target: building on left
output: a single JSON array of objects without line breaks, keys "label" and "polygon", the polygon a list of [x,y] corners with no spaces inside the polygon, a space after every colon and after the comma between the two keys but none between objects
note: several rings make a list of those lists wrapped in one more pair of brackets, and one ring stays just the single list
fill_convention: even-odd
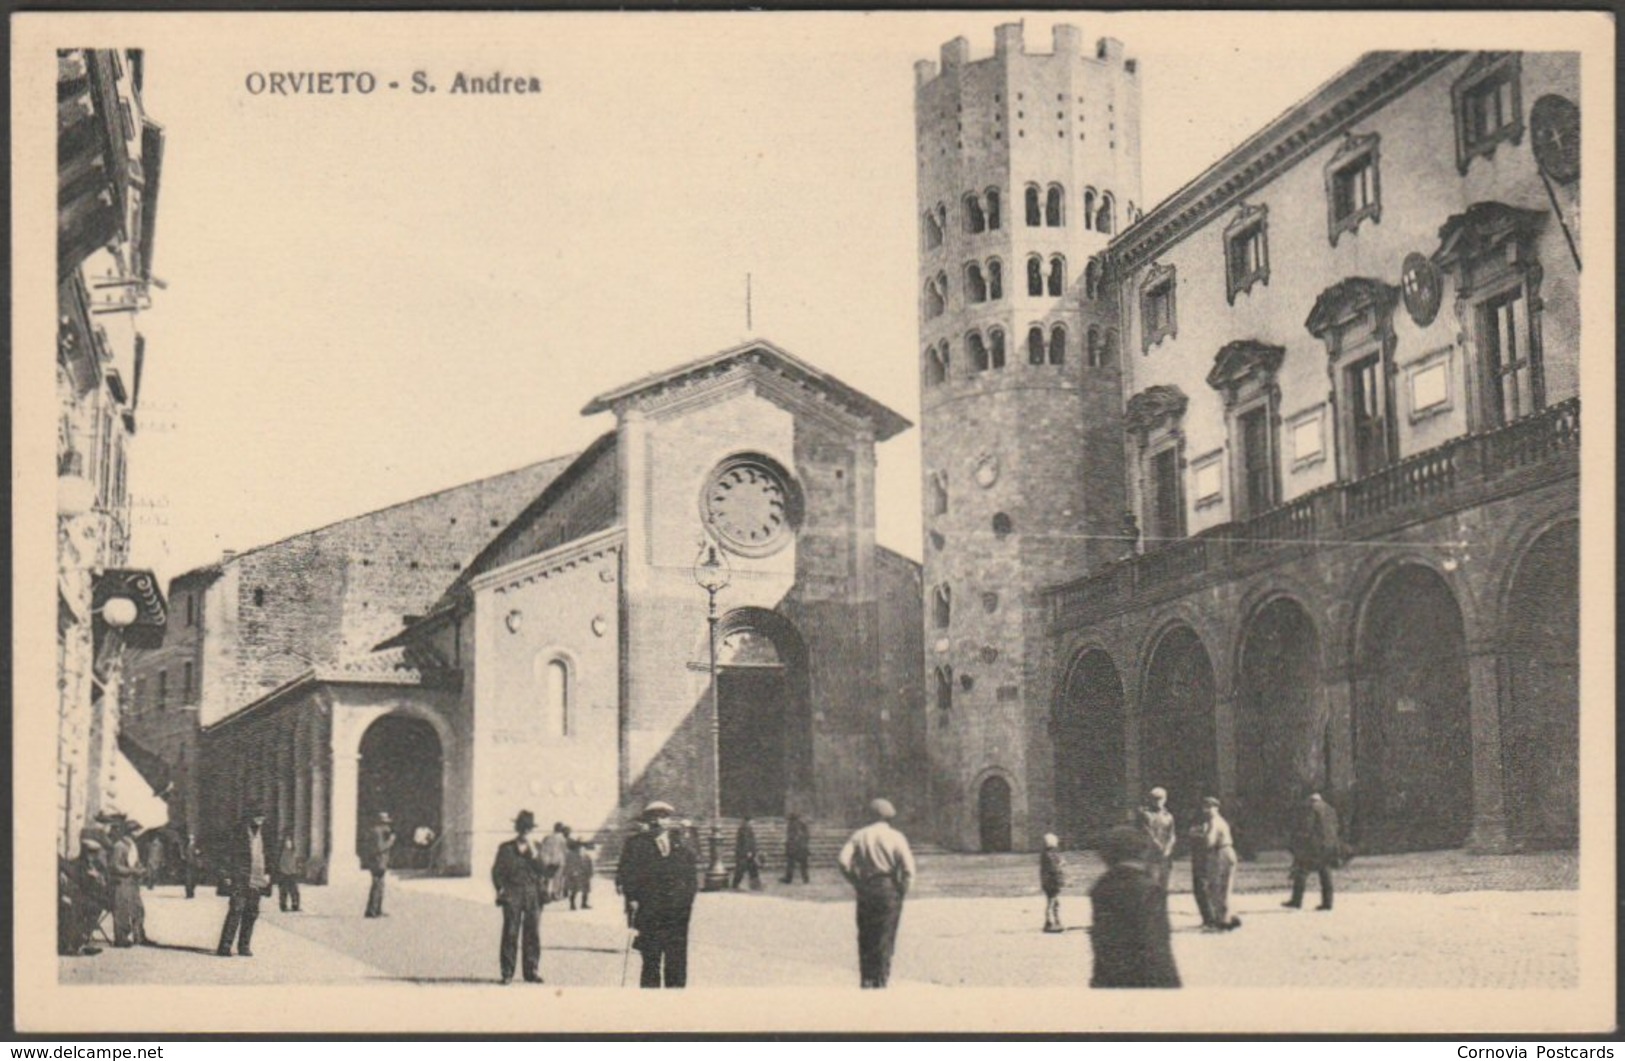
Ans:
[{"label": "building on left", "polygon": [[145,349],[139,316],[150,304],[156,211],[165,140],[163,129],[148,117],[142,99],[144,64],[140,49],[60,49],[57,89],[58,198],[57,234],[58,345],[56,354],[58,507],[57,538],[59,737],[55,797],[59,855],[75,855],[80,829],[98,813],[115,809],[147,779],[136,777],[120,747],[121,670],[125,651],[160,640],[166,616],[164,596],[151,572],[130,568],[129,457],[136,431]]}]

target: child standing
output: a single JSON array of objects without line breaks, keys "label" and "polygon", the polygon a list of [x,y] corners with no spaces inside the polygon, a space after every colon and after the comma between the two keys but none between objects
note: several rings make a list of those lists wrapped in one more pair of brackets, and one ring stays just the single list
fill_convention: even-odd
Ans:
[{"label": "child standing", "polygon": [[1058,836],[1048,832],[1043,838],[1044,846],[1040,861],[1040,883],[1046,899],[1046,906],[1044,932],[1049,933],[1059,933],[1064,931],[1060,917],[1060,894],[1066,883],[1065,860],[1058,848]]}]

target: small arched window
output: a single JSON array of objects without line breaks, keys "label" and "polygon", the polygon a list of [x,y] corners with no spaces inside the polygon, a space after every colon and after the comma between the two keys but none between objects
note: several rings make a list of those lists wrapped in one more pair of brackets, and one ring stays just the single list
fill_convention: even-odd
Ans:
[{"label": "small arched window", "polygon": [[1085,297],[1091,300],[1096,299],[1100,293],[1100,267],[1098,259],[1091,258],[1086,264],[1085,279]]},{"label": "small arched window", "polygon": [[987,296],[989,300],[999,300],[1003,298],[1002,285],[1002,264],[999,259],[995,258],[989,260],[987,264]]},{"label": "small arched window", "polygon": [[933,617],[936,628],[945,629],[949,627],[951,620],[951,588],[945,583],[935,587],[933,594]]},{"label": "small arched window", "polygon": [[967,301],[971,303],[981,303],[986,301],[988,296],[987,285],[979,263],[972,262],[965,265],[965,289]]},{"label": "small arched window", "polygon": [[1102,349],[1102,366],[1117,357],[1118,343],[1118,331],[1113,328],[1108,328],[1104,334]]},{"label": "small arched window", "polygon": [[1027,340],[1029,359],[1029,363],[1033,365],[1041,365],[1045,363],[1046,353],[1046,348],[1044,332],[1042,326],[1034,324],[1030,327]]},{"label": "small arched window", "polygon": [[990,330],[989,341],[989,356],[991,367],[996,370],[1004,368],[1006,360],[1005,349],[1005,333],[1000,328],[994,328]]},{"label": "small arched window", "polygon": [[1060,185],[1052,184],[1047,188],[1045,207],[1045,223],[1047,227],[1064,227],[1064,191]]},{"label": "small arched window", "polygon": [[999,189],[992,186],[985,191],[986,213],[986,226],[989,231],[998,231],[1001,227],[1001,201]]},{"label": "small arched window", "polygon": [[1063,295],[1065,286],[1065,262],[1063,257],[1058,255],[1051,258],[1050,263],[1050,270],[1048,280],[1048,294],[1053,297]]},{"label": "small arched window", "polygon": [[946,473],[941,472],[932,472],[928,478],[928,491],[931,502],[931,510],[933,515],[945,515],[949,510],[949,498]]},{"label": "small arched window", "polygon": [[1028,227],[1041,227],[1043,222],[1042,211],[1041,193],[1039,187],[1035,184],[1026,185],[1025,194],[1025,205],[1026,223]]},{"label": "small arched window", "polygon": [[977,196],[972,193],[966,195],[963,200],[964,213],[965,215],[964,226],[966,233],[977,234],[986,230],[986,219]]},{"label": "small arched window", "polygon": [[931,319],[941,315],[945,312],[946,306],[944,294],[936,279],[931,279],[926,282],[924,294],[924,312],[926,319]]},{"label": "small arched window", "polygon": [[935,700],[937,708],[944,711],[951,709],[953,696],[953,676],[952,667],[944,665],[935,668],[935,683],[936,693]]},{"label": "small arched window", "polygon": [[571,705],[572,690],[568,664],[563,660],[555,657],[546,660],[541,669],[543,733],[549,736],[569,736],[572,730]]},{"label": "small arched window", "polygon": [[999,512],[992,517],[992,530],[995,536],[1000,539],[1008,537],[1013,531],[1013,521],[1007,513]]},{"label": "small arched window", "polygon": [[1051,328],[1048,355],[1048,360],[1051,365],[1065,365],[1067,334],[1065,327],[1061,325],[1056,325]]},{"label": "small arched window", "polygon": [[1084,189],[1083,198],[1084,223],[1086,230],[1093,230],[1095,226],[1095,216],[1097,208],[1097,193],[1092,187]]},{"label": "small arched window", "polygon": [[1034,297],[1041,297],[1044,291],[1042,259],[1037,255],[1031,255],[1027,261],[1027,283],[1028,295]]},{"label": "small arched window", "polygon": [[1096,230],[1105,234],[1112,234],[1115,229],[1115,206],[1113,197],[1110,192],[1104,192],[1101,197],[1101,203],[1096,219]]},{"label": "small arched window", "polygon": [[947,377],[947,363],[943,354],[937,347],[928,347],[925,354],[926,380],[928,385],[939,385],[945,382]]},{"label": "small arched window", "polygon": [[1086,365],[1091,368],[1100,367],[1103,363],[1103,352],[1101,346],[1102,340],[1100,330],[1097,326],[1090,326],[1086,335]]},{"label": "small arched window", "polygon": [[969,332],[966,337],[966,343],[972,371],[978,372],[985,371],[989,368],[989,359],[988,352],[982,337],[979,332]]},{"label": "small arched window", "polygon": [[255,588],[253,592],[253,601],[256,606],[264,606],[266,595],[264,588]]},{"label": "small arched window", "polygon": [[938,218],[930,210],[923,215],[922,223],[924,244],[927,250],[939,248],[943,241],[943,227]]}]

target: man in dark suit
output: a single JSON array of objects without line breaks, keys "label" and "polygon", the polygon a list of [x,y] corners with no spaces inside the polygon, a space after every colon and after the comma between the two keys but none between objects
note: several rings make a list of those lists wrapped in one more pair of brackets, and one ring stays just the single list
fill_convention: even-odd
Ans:
[{"label": "man in dark suit", "polygon": [[541,949],[539,920],[541,915],[543,880],[537,847],[529,837],[537,825],[532,811],[522,810],[514,821],[516,837],[499,845],[492,870],[492,879],[496,892],[496,903],[504,911],[499,960],[503,985],[512,981],[522,942],[523,976],[526,982],[543,983],[539,970]]},{"label": "man in dark suit", "polygon": [[1090,931],[1094,959],[1091,988],[1171,988],[1181,986],[1172,953],[1165,891],[1157,885],[1146,868],[1148,838],[1140,829],[1123,826],[1109,831],[1101,851],[1109,867],[1090,890],[1093,918]]},{"label": "man in dark suit", "polygon": [[1342,851],[1338,817],[1335,809],[1324,801],[1319,793],[1311,793],[1291,841],[1293,863],[1291,871],[1292,895],[1283,905],[1290,908],[1301,908],[1308,874],[1313,871],[1319,876],[1321,903],[1317,910],[1330,911],[1333,905],[1333,885],[1331,869],[1341,863]]},{"label": "man in dark suit", "polygon": [[254,926],[258,918],[260,898],[271,893],[271,879],[266,847],[263,810],[251,806],[244,814],[242,822],[232,833],[224,851],[224,862],[218,890],[230,900],[217,951],[218,956],[230,957],[234,938],[239,956],[252,956],[251,943]]},{"label": "man in dark suit", "polygon": [[377,816],[377,822],[366,835],[364,851],[366,865],[372,876],[372,881],[365,913],[366,918],[374,918],[386,916],[383,911],[385,880],[390,862],[390,855],[396,839],[388,812],[380,811]]},{"label": "man in dark suit", "polygon": [[797,812],[791,812],[788,816],[786,830],[785,873],[782,883],[788,884],[792,883],[795,870],[799,867],[801,877],[804,883],[809,883],[808,869],[810,852],[810,828]]},{"label": "man in dark suit", "polygon": [[184,872],[185,895],[188,900],[194,898],[197,884],[203,872],[203,853],[194,833],[189,831],[182,852]]},{"label": "man in dark suit", "polygon": [[735,865],[731,881],[731,887],[736,890],[748,872],[751,890],[761,890],[761,884],[758,842],[750,816],[744,816],[736,833],[735,856]]},{"label": "man in dark suit", "polygon": [[650,828],[628,839],[621,855],[620,877],[629,912],[630,926],[638,932],[636,946],[644,958],[639,986],[646,988],[680,988],[686,986],[688,932],[696,890],[696,854],[673,826],[674,807],[660,800],[647,805],[642,817]]}]

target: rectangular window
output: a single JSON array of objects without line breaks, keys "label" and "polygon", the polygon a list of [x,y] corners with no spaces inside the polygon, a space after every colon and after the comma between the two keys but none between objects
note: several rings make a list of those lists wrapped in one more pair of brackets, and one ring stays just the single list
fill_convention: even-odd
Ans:
[{"label": "rectangular window", "polygon": [[1253,516],[1272,508],[1275,503],[1275,469],[1270,435],[1269,412],[1267,407],[1262,406],[1243,413],[1237,420],[1241,450],[1240,465],[1244,477],[1243,486],[1244,516]]},{"label": "rectangular window", "polygon": [[1480,340],[1485,368],[1489,412],[1503,424],[1530,414],[1538,408],[1534,387],[1532,363],[1529,354],[1527,313],[1520,289],[1484,303],[1480,311]]},{"label": "rectangular window", "polygon": [[160,670],[157,677],[157,699],[156,706],[161,709],[167,706],[167,671]]},{"label": "rectangular window", "polygon": [[1480,52],[1451,87],[1454,116],[1457,163],[1458,172],[1465,174],[1473,159],[1479,155],[1492,156],[1499,142],[1519,143],[1523,133],[1521,90],[1521,55],[1517,52]]},{"label": "rectangular window", "polygon": [[1237,295],[1245,292],[1258,282],[1268,283],[1269,269],[1267,241],[1266,207],[1244,208],[1242,214],[1227,232],[1225,239],[1227,278],[1227,297],[1232,304]]},{"label": "rectangular window", "polygon": [[194,672],[194,664],[189,661],[183,664],[183,703],[189,704],[194,702],[195,693]]},{"label": "rectangular window", "polygon": [[1335,217],[1340,221],[1348,219],[1371,206],[1375,201],[1374,175],[1376,170],[1370,159],[1366,158],[1334,174],[1334,197]]},{"label": "rectangular window", "polygon": [[1180,474],[1177,449],[1169,447],[1154,454],[1151,461],[1152,501],[1151,537],[1156,540],[1165,541],[1183,537],[1184,514],[1180,486]]},{"label": "rectangular window", "polygon": [[1353,453],[1352,475],[1357,478],[1373,473],[1387,463],[1386,424],[1380,357],[1372,356],[1351,365],[1346,369],[1350,402],[1349,412]]},{"label": "rectangular window", "polygon": [[196,596],[188,595],[185,599],[185,604],[186,626],[193,627],[196,625]]},{"label": "rectangular window", "polygon": [[1512,124],[1517,118],[1513,81],[1510,77],[1498,76],[1473,87],[1464,94],[1463,104],[1468,146],[1472,147],[1493,136]]}]

